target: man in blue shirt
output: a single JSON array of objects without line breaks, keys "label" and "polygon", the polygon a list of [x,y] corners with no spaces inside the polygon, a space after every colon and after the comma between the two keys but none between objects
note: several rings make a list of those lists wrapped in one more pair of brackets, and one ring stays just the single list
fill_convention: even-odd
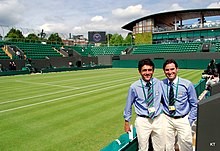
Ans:
[{"label": "man in blue shirt", "polygon": [[169,59],[164,62],[163,66],[164,74],[165,74],[167,78],[162,81],[163,99],[163,109],[165,114],[166,134],[165,132],[166,140],[166,150],[169,151],[174,151],[175,138],[175,134],[177,134],[180,151],[191,151],[193,150],[192,143],[192,137],[191,128],[192,124],[195,120],[197,117],[197,105],[198,101],[195,89],[193,84],[188,80],[181,78],[177,76],[178,70],[178,65],[175,60],[171,59]]},{"label": "man in blue shirt", "polygon": [[161,85],[161,81],[157,79],[152,77],[154,72],[154,63],[149,59],[144,59],[139,61],[138,66],[139,73],[141,76],[141,78],[132,84],[129,89],[127,97],[126,106],[124,110],[124,115],[125,123],[124,128],[125,132],[131,131],[129,122],[130,122],[132,114],[132,105],[134,105],[135,111],[137,115],[136,117],[135,124],[137,135],[139,146],[139,151],[148,151],[149,142],[148,144],[150,135],[152,139],[152,145],[155,151],[164,151],[165,146],[163,125],[160,123],[163,123],[164,117],[162,113],[162,107],[161,100],[162,92]]}]

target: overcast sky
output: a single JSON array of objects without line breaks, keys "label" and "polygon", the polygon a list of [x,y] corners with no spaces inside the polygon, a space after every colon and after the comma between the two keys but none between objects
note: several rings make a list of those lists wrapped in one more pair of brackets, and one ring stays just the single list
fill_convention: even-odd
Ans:
[{"label": "overcast sky", "polygon": [[123,27],[122,26],[132,21],[141,17],[160,12],[165,11],[177,10],[186,9],[197,9],[217,7],[220,8],[220,1],[212,0],[111,0],[113,1],[105,0],[0,0],[0,25],[12,27],[18,27],[34,29],[39,30],[43,29],[50,32],[67,33],[65,34],[71,33],[75,35],[81,34],[87,36],[88,31],[105,31],[112,34],[117,33],[125,35],[129,32],[120,28]]}]

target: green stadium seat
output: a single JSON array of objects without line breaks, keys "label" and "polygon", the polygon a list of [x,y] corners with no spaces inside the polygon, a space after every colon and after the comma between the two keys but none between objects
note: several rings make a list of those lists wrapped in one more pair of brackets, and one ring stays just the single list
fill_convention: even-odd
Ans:
[{"label": "green stadium seat", "polygon": [[200,43],[182,43],[178,44],[156,44],[140,45],[135,47],[137,48],[133,50],[132,54],[143,54],[160,53],[171,53],[175,52],[177,53],[192,52],[196,52],[198,50]]}]

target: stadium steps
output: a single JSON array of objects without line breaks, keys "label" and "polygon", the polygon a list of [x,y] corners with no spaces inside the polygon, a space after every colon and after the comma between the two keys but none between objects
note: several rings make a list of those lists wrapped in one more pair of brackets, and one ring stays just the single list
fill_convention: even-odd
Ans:
[{"label": "stadium steps", "polygon": [[[63,50],[61,45],[54,45],[56,46],[52,46],[53,51],[54,50],[58,53],[64,57],[68,57],[68,53],[64,50]],[[65,49],[65,48],[64,47],[64,49]]]},{"label": "stadium steps", "polygon": [[5,45],[3,46],[2,44],[3,47],[0,48],[0,59],[12,59],[12,55],[8,49],[10,49]]},{"label": "stadium steps", "polygon": [[103,55],[119,55],[129,47],[125,46],[107,46],[109,47],[103,46],[96,46],[98,47],[93,47],[92,46],[91,51],[94,55],[94,56]]},{"label": "stadium steps", "polygon": [[92,55],[91,51],[89,47],[77,46],[67,46],[72,49],[82,56],[85,56]]},{"label": "stadium steps", "polygon": [[13,45],[15,45],[21,50],[25,53],[28,58],[37,59],[44,59],[46,57],[62,57],[62,55],[52,48],[53,46],[49,44],[33,43],[16,42],[13,42]]}]

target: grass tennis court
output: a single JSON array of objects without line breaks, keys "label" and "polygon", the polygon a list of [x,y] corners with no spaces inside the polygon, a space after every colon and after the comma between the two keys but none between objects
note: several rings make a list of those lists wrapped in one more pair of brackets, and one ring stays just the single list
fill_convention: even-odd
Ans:
[{"label": "grass tennis court", "polygon": [[[129,85],[140,77],[136,69],[131,69],[111,68],[113,69],[90,70],[42,74],[0,77],[0,138],[0,151],[24,151],[28,150],[35,151],[41,150],[50,151],[72,150],[96,151],[101,149],[124,133],[123,127],[124,123],[123,115],[123,111]],[[179,69],[180,76],[190,80],[195,84],[201,79],[202,70],[191,70]],[[154,76],[160,79],[165,78],[162,69],[156,69]]]}]

